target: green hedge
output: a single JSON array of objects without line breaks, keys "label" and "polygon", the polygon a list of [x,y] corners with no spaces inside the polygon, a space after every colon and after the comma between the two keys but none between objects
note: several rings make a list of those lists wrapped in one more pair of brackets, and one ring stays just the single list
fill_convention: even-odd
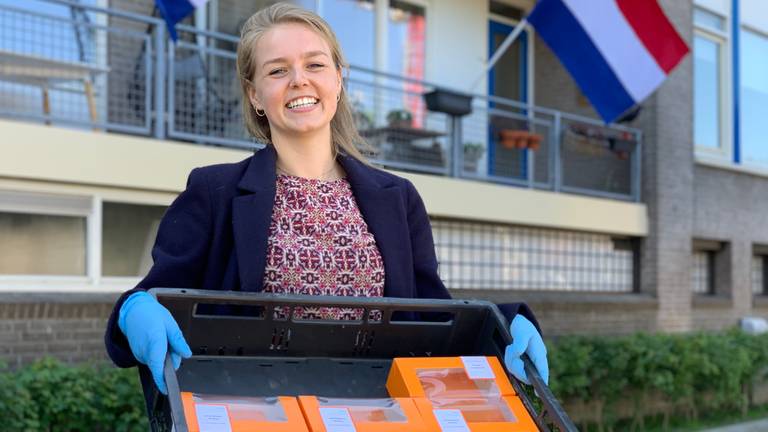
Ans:
[{"label": "green hedge", "polygon": [[[561,401],[571,402],[578,401],[590,404],[596,410],[591,417],[599,419],[597,430],[612,429],[617,424],[621,424],[619,430],[642,430],[645,422],[661,416],[662,429],[668,428],[671,417],[681,417],[695,423],[703,413],[739,413],[744,416],[753,404],[751,399],[753,383],[764,381],[768,360],[768,335],[752,336],[734,330],[722,333],[707,333],[664,335],[639,334],[625,337],[570,337],[561,339],[550,347],[551,389]],[[624,404],[623,410],[618,410],[619,404]],[[619,418],[619,411],[624,415],[624,419]]]},{"label": "green hedge", "polygon": [[113,431],[120,432],[149,430],[144,410],[143,399],[136,369],[118,369],[108,365],[91,365],[69,366],[52,359],[42,359],[16,372],[0,369],[0,431]]},{"label": "green hedge", "polygon": [[[762,379],[768,363],[768,336],[749,336],[737,331],[722,333],[705,333],[681,335],[638,335],[623,337],[566,337],[549,344],[552,389],[559,399],[570,404],[578,400],[598,408],[596,429],[643,430],[644,422],[659,413],[647,410],[651,402],[663,398],[668,408],[662,413],[665,424],[673,416],[695,420],[702,412],[727,411],[745,412],[749,406],[752,382]],[[146,431],[148,427],[145,416],[142,395],[135,369],[119,369],[106,365],[68,366],[51,359],[44,359],[15,372],[0,368],[0,431]],[[629,404],[633,408],[628,419],[620,419],[617,408],[619,403]]]}]

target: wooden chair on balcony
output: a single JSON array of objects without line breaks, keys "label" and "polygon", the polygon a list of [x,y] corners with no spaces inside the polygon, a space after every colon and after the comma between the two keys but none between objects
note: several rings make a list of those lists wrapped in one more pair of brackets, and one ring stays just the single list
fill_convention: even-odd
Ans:
[{"label": "wooden chair on balcony", "polygon": [[82,81],[91,122],[95,124],[98,120],[96,104],[92,81],[92,77],[96,74],[108,73],[110,68],[88,63],[55,59],[10,51],[0,49],[0,80],[39,87],[42,89],[42,107],[44,115],[49,116],[51,111],[49,88],[56,83],[72,81]]}]

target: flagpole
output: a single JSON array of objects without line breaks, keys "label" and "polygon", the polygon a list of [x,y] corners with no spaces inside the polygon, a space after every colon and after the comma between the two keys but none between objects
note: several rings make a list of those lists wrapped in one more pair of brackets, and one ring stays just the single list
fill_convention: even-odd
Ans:
[{"label": "flagpole", "polygon": [[491,70],[501,57],[518,37],[525,28],[527,24],[527,19],[524,19],[519,22],[496,50],[485,66],[483,71],[473,83],[469,91],[473,92],[477,86],[487,74],[489,70]]}]

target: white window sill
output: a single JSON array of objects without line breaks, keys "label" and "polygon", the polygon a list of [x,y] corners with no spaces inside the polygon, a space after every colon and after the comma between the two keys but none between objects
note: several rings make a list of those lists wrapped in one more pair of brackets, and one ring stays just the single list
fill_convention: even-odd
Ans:
[{"label": "white window sill", "polygon": [[122,293],[134,287],[141,279],[137,277],[133,278],[103,278],[95,284],[90,278],[79,276],[0,276],[0,292],[29,293],[49,293],[53,292],[86,293]]},{"label": "white window sill", "polygon": [[762,168],[742,164],[738,164],[728,161],[713,159],[713,158],[700,155],[695,155],[695,162],[700,165],[726,170],[768,178],[768,167]]}]

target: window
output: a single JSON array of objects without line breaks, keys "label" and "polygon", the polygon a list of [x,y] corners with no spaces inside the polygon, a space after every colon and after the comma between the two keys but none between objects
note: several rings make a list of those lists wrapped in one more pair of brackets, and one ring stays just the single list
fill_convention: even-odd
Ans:
[{"label": "window", "polygon": [[64,197],[52,195],[4,191],[0,191],[0,275],[10,275],[85,276],[87,272],[87,246],[88,218],[91,212],[91,199],[83,197]]},{"label": "window", "polygon": [[768,295],[768,247],[755,245],[754,248],[754,254],[752,260],[751,278],[752,288],[752,293],[755,295]]},{"label": "window", "polygon": [[152,265],[151,250],[154,243],[160,221],[166,209],[162,206],[154,206],[103,202],[102,268],[103,276],[131,277],[144,276]]},{"label": "window", "polygon": [[85,251],[86,235],[85,217],[0,212],[0,275],[45,275],[84,276],[86,272],[86,255]]},{"label": "window", "polygon": [[765,120],[768,115],[768,35],[742,28],[740,36],[740,124],[740,146],[743,163],[760,165],[768,169],[768,124]]},{"label": "window", "polygon": [[41,277],[56,283],[101,286],[104,277],[113,279],[106,281],[106,285],[124,289],[125,281],[117,278],[135,278],[144,276],[152,265],[151,249],[154,243],[160,221],[167,208],[161,205],[144,205],[102,201],[101,197],[61,195],[0,190],[0,279],[5,283],[31,283],[38,285]]},{"label": "window", "polygon": [[[761,0],[694,0],[695,7],[693,16],[694,26],[693,54],[694,66],[694,140],[697,156],[704,160],[712,156],[720,160],[765,172],[768,168],[768,126],[764,120],[768,103],[768,28],[768,2]],[[738,103],[735,118],[734,101]],[[738,11],[737,16],[732,15],[732,11]]]},{"label": "window", "polygon": [[725,18],[697,7],[694,11],[694,22],[695,28],[693,46],[694,76],[694,87],[693,91],[694,103],[694,141],[698,152],[713,155],[727,156],[728,141],[727,120],[730,114],[725,98],[726,90],[725,57],[727,38],[725,31]]},{"label": "window", "polygon": [[693,258],[692,275],[691,273],[693,292],[696,294],[714,294],[714,251],[700,251],[694,251]]},{"label": "window", "polygon": [[718,269],[718,264],[723,266],[727,262],[719,258],[726,249],[726,244],[718,241],[695,239],[692,247],[693,253],[692,257],[691,278],[692,290],[694,294],[703,295],[714,295],[723,289],[719,290],[716,281],[716,273],[725,269]]},{"label": "window", "polygon": [[[347,90],[359,130],[371,129],[378,125],[400,123],[411,127],[444,130],[444,117],[435,116],[427,112],[423,99],[424,88],[420,81],[426,77],[426,9],[425,0],[323,0],[320,9],[321,14],[334,30],[348,62],[354,68],[348,72]],[[416,161],[442,166],[440,148],[436,153],[432,145],[439,141],[423,140],[417,144],[418,156],[404,155],[389,155],[404,162]],[[377,74],[369,71],[383,72],[390,75]]]},{"label": "window", "polygon": [[376,48],[375,37],[375,6],[373,0],[323,0],[321,14],[335,32],[348,63],[354,65],[371,69],[375,68],[375,52]]},{"label": "window", "polygon": [[448,287],[456,289],[487,289],[594,292],[631,292],[635,291],[636,243],[629,239],[615,239],[608,235],[509,226],[460,221],[433,220],[432,224],[439,267],[439,274]]},{"label": "window", "polygon": [[[417,80],[423,80],[425,76],[426,30],[425,12],[423,7],[410,4],[402,1],[390,0],[388,20],[388,53],[387,72],[397,75]],[[422,127],[424,122],[424,103],[421,95],[424,90],[422,84],[411,82],[403,82],[404,99],[403,103],[404,108],[413,114],[413,127]]]},{"label": "window", "polygon": [[721,56],[721,44],[709,38],[697,35],[694,39],[694,117],[695,121],[694,140],[697,146],[709,148],[719,148],[721,143],[721,127],[720,120],[722,107],[720,95],[720,85],[721,81],[719,60]]},{"label": "window", "polygon": [[[424,79],[426,44],[426,28],[425,7],[402,0],[323,0],[320,12],[324,19],[330,24],[337,36],[347,60],[351,65],[372,69],[381,69],[392,74],[418,79]],[[386,28],[377,29],[377,11],[387,8]],[[377,52],[386,46],[386,52]]]}]

